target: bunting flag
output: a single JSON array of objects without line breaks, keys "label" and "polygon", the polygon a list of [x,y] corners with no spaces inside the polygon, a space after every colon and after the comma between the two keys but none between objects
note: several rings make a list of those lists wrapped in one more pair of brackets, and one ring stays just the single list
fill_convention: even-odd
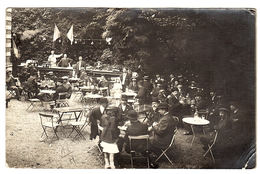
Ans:
[{"label": "bunting flag", "polygon": [[18,49],[14,41],[15,40],[11,40],[13,41],[13,51],[16,58],[20,58],[19,50]]},{"label": "bunting flag", "polygon": [[55,25],[53,37],[53,42],[55,42],[60,36],[60,32],[57,26],[56,27],[56,23]]},{"label": "bunting flag", "polygon": [[71,41],[71,46],[73,42],[73,24],[67,34],[68,39]]}]

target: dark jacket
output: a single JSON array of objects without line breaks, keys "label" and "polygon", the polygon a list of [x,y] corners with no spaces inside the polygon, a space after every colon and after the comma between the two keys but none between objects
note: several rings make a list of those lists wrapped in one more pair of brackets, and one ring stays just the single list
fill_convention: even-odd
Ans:
[{"label": "dark jacket", "polygon": [[119,131],[117,123],[116,118],[115,116],[109,116],[105,114],[101,117],[100,127],[101,125],[103,128],[103,130],[101,134],[100,140],[109,143],[115,143],[119,136],[120,131]]},{"label": "dark jacket", "polygon": [[133,110],[132,105],[131,107],[128,103],[126,106],[125,110],[123,112],[122,108],[122,104],[121,103],[118,107],[118,119],[119,125],[123,125],[126,120],[127,122],[128,118],[126,117],[128,112],[128,111]]},{"label": "dark jacket", "polygon": [[62,58],[58,63],[57,65],[61,67],[68,67],[69,65],[69,63],[70,65],[73,60],[69,58]]},{"label": "dark jacket", "polygon": [[150,126],[155,122],[158,122],[160,118],[160,114],[155,110],[154,111],[151,107],[151,110],[148,111],[148,116],[147,125]]},{"label": "dark jacket", "polygon": [[98,129],[97,120],[101,120],[102,115],[100,109],[100,107],[97,107],[95,108],[91,111],[90,111],[88,115],[89,121],[91,125],[90,126],[91,129],[90,132],[91,130],[90,135],[90,139],[94,139],[93,138],[95,139],[98,134]]},{"label": "dark jacket", "polygon": [[174,115],[178,115],[180,113],[181,107],[181,103],[180,105],[179,101],[175,96],[171,95],[170,96],[168,99],[169,108],[169,112]]},{"label": "dark jacket", "polygon": [[85,70],[86,64],[86,62],[82,60],[81,63],[81,67],[79,67],[79,62],[76,63],[75,72],[77,74],[79,74],[81,68],[83,67]]},{"label": "dark jacket", "polygon": [[[126,151],[129,152],[130,148],[130,146],[128,136],[132,136],[147,135],[148,133],[148,126],[144,124],[143,124],[139,121],[135,122],[131,122],[131,123],[130,127],[129,125],[126,131],[125,141],[126,143]],[[132,150],[134,150],[138,152],[143,152],[146,148],[146,142],[143,140],[135,140],[133,141],[132,142]]]},{"label": "dark jacket", "polygon": [[168,146],[170,143],[173,135],[178,123],[178,119],[175,117],[170,116],[168,113],[162,117],[161,118],[159,121],[159,122],[154,128],[153,126],[154,134],[152,138],[153,139],[151,143],[153,147],[154,146],[160,148],[164,148]]}]

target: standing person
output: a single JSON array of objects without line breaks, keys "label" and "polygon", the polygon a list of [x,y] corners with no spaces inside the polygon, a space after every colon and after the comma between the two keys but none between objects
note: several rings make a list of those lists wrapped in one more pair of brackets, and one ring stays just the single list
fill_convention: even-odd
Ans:
[{"label": "standing person", "polygon": [[54,49],[53,51],[52,49],[51,54],[48,58],[48,62],[49,62],[51,67],[56,67],[57,58],[62,56],[64,54],[55,55],[54,53]]},{"label": "standing person", "polygon": [[138,92],[136,98],[139,99],[140,104],[143,105],[146,101],[147,91],[143,86],[142,82],[140,80],[138,83]]},{"label": "standing person", "polygon": [[64,57],[62,58],[61,59],[58,63],[57,65],[61,67],[67,67],[71,66],[71,64],[73,60],[73,59],[67,57],[67,54],[64,54]]},{"label": "standing person", "polygon": [[82,61],[82,56],[79,56],[79,61],[76,63],[75,72],[78,78],[79,76],[80,78],[81,72],[81,70],[86,68],[86,63],[83,59]]},{"label": "standing person", "polygon": [[129,73],[128,75],[128,72],[126,68],[123,68],[123,73],[120,79],[122,83],[122,89],[124,93],[126,89],[126,86],[127,88],[130,82],[130,78],[131,78]]},{"label": "standing person", "polygon": [[96,107],[92,110],[89,112],[88,116],[90,124],[90,130],[91,128],[90,138],[91,140],[96,138],[97,135],[99,135],[98,130],[98,120],[99,122],[101,118],[104,113],[106,108],[107,108],[108,104],[108,102],[107,98],[101,98],[99,102],[100,104],[100,106]]},{"label": "standing person", "polygon": [[117,153],[119,153],[119,150],[117,144],[116,145],[119,135],[120,131],[119,130],[117,127],[117,108],[115,107],[109,107],[106,109],[106,113],[102,115],[100,123],[101,128],[100,128],[102,131],[100,138],[101,143],[100,144],[103,149],[105,164],[105,169],[112,168],[110,169],[115,169],[114,159],[114,155]]}]

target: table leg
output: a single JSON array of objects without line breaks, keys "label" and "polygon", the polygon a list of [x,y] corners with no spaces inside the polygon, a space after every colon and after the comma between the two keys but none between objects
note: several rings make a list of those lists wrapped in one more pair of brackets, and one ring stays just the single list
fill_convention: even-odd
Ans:
[{"label": "table leg", "polygon": [[192,146],[193,143],[196,135],[195,134],[194,128],[192,124],[191,127],[191,128],[193,135],[191,143],[190,147],[191,146]]}]

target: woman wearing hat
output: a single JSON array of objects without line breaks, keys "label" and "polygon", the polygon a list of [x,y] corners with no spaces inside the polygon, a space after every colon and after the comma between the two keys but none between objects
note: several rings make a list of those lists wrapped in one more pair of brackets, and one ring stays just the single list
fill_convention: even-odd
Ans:
[{"label": "woman wearing hat", "polygon": [[[132,136],[147,135],[148,133],[148,126],[142,123],[138,120],[138,115],[136,111],[132,110],[128,112],[127,117],[130,121],[130,124],[127,126],[125,139],[126,145],[126,150],[129,154],[130,150],[129,145],[128,136]],[[136,142],[132,144],[138,152],[142,152],[143,148],[144,150],[146,146],[146,144],[140,141],[141,142]]]}]

